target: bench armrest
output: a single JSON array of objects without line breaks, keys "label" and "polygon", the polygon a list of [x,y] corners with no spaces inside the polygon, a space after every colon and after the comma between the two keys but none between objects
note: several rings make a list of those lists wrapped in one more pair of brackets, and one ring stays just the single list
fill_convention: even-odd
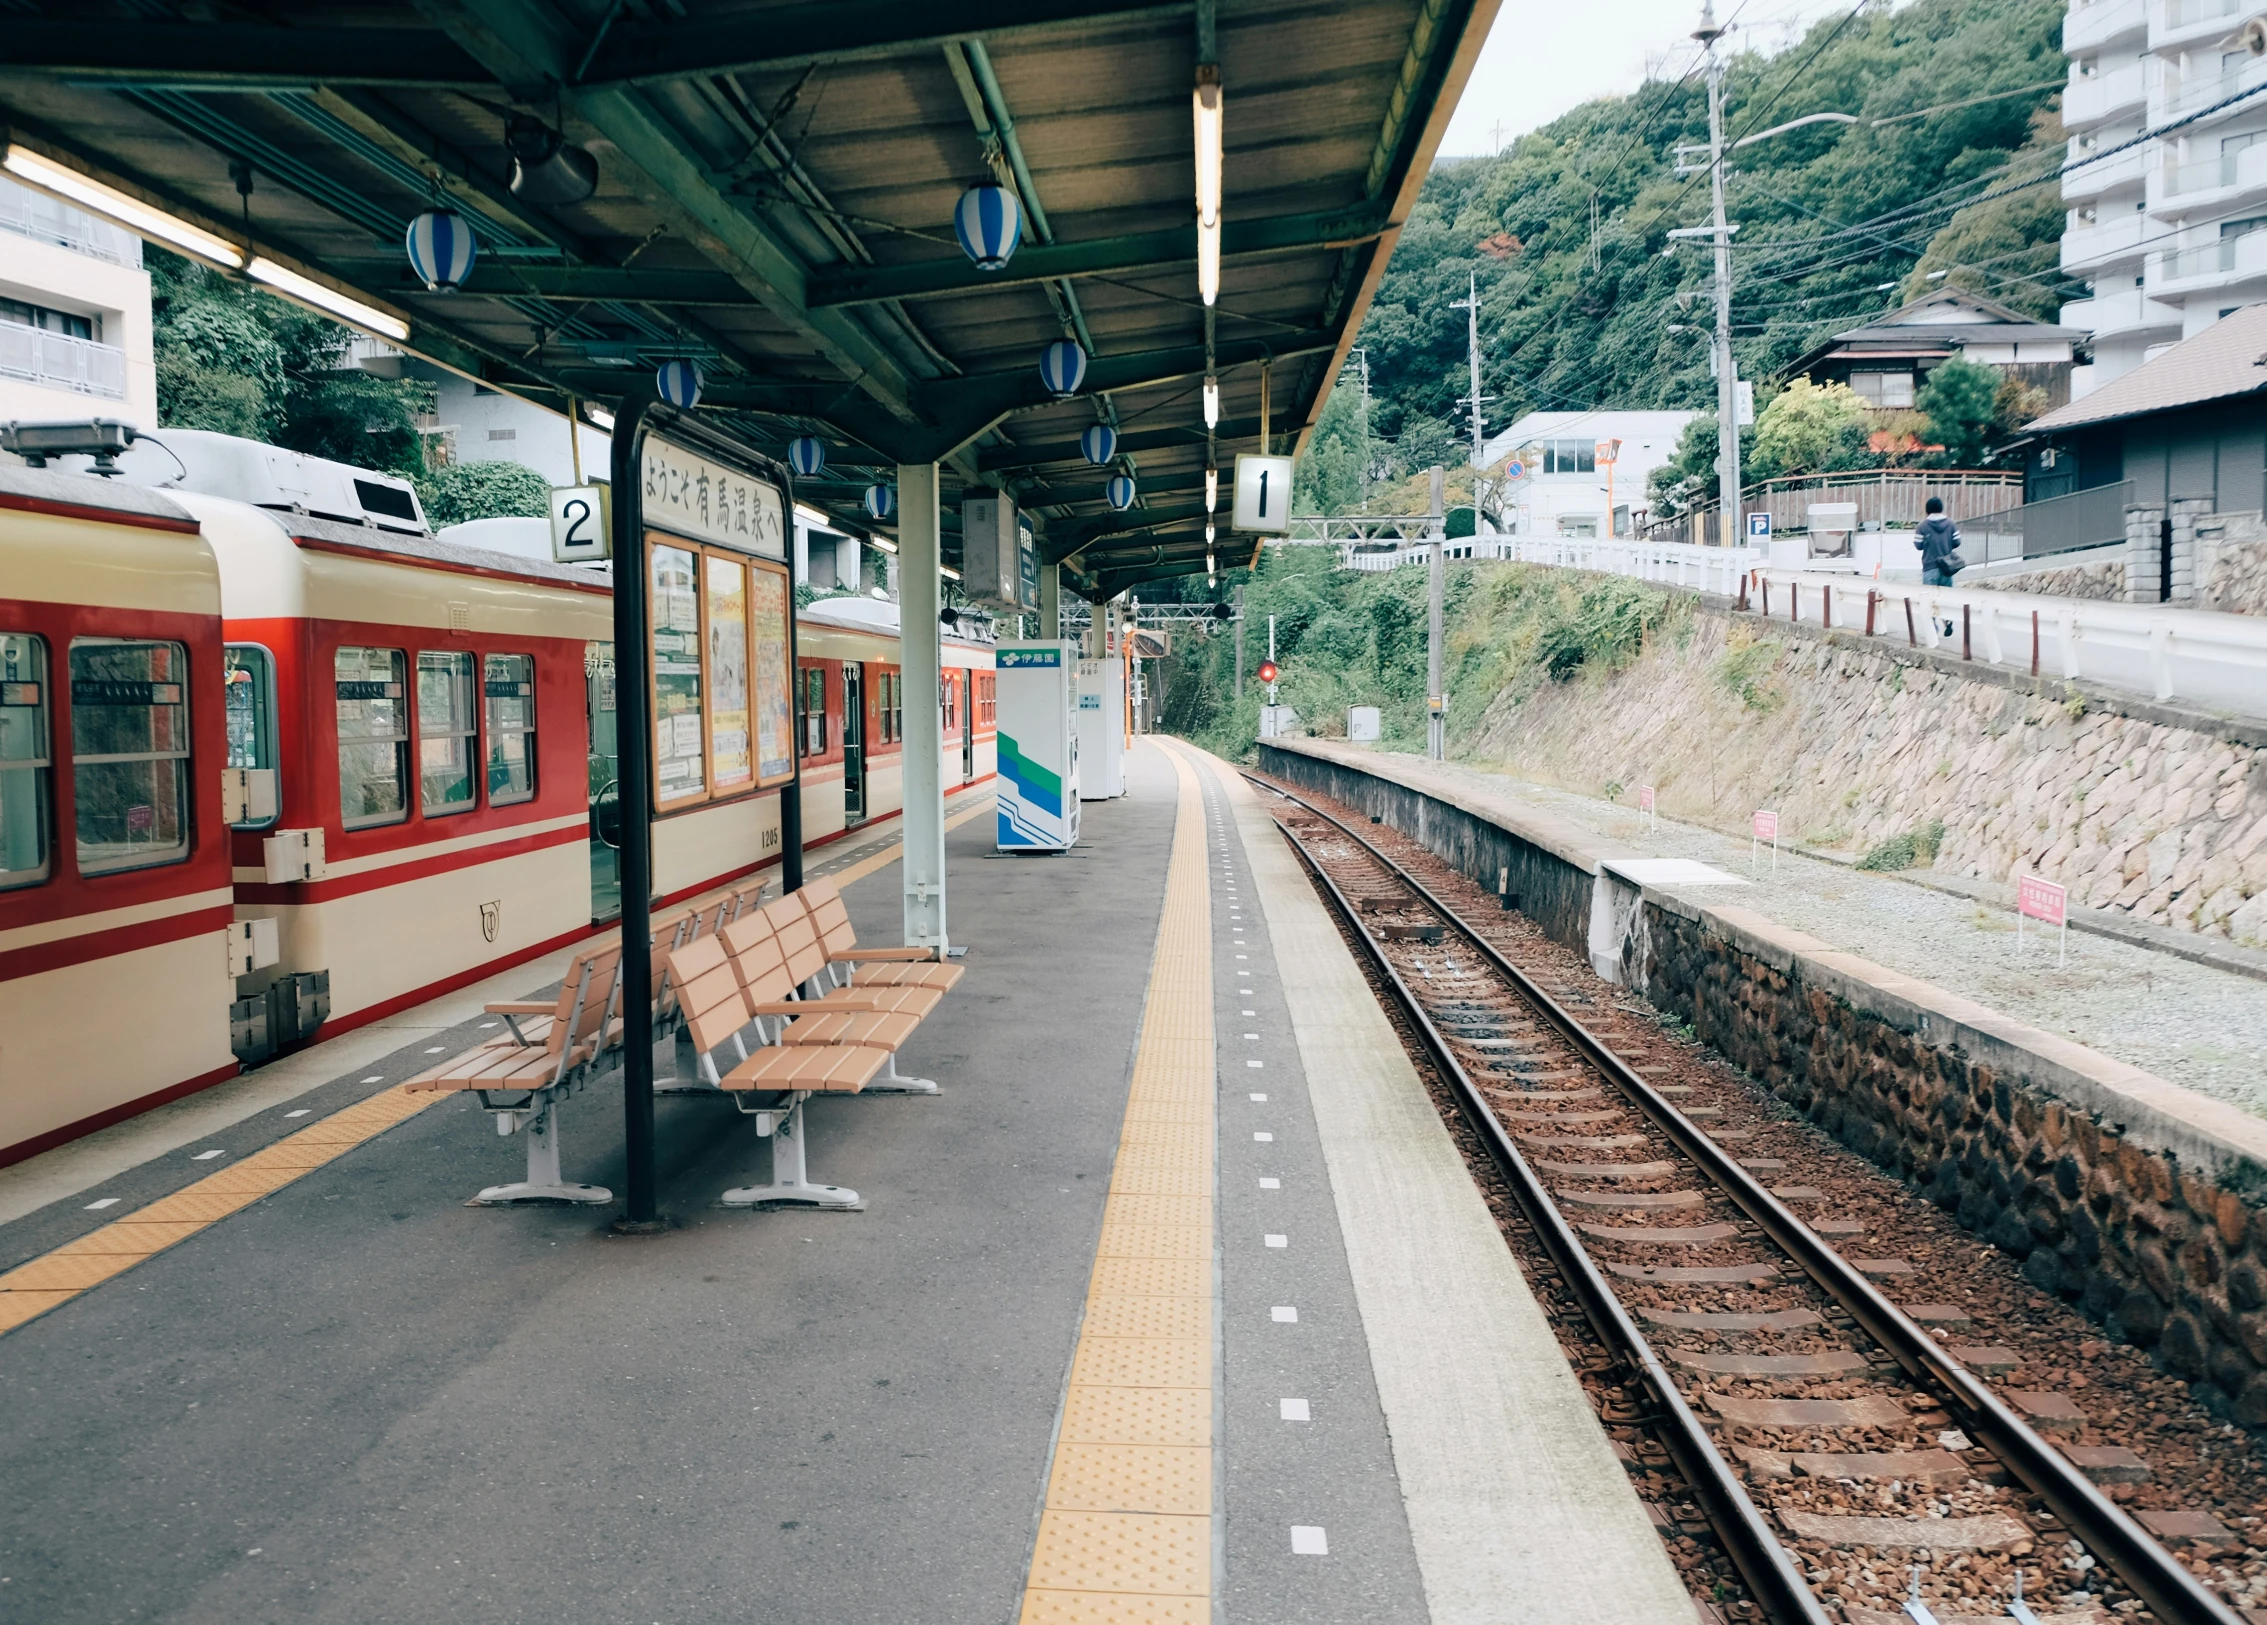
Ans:
[{"label": "bench armrest", "polygon": [[934,961],[936,957],[935,950],[921,947],[897,948],[856,948],[829,956],[829,963]]},{"label": "bench armrest", "polygon": [[484,1013],[503,1015],[549,1015],[556,1012],[558,1000],[536,1001],[505,1001],[486,1004],[483,1008]]},{"label": "bench armrest", "polygon": [[799,1017],[816,1013],[821,1007],[815,1002],[776,1002],[755,1005],[752,1010],[755,1015],[770,1017]]}]

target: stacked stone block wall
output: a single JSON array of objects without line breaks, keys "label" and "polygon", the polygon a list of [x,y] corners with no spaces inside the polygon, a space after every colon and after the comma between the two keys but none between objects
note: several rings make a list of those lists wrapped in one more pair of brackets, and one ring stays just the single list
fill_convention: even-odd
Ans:
[{"label": "stacked stone block wall", "polygon": [[1648,903],[1644,987],[1653,1003],[1682,1015],[1705,1041],[1847,1146],[1908,1182],[1991,1243],[2019,1259],[2033,1284],[2078,1303],[2113,1333],[2143,1345],[2232,1417],[2253,1427],[2267,1422],[2267,1168],[2232,1156],[2211,1168],[2186,1165],[2180,1154],[2043,1091],[2035,1081],[1926,1040],[1903,1023],[1804,981],[1801,959],[1786,964],[1730,941],[1705,918]]}]

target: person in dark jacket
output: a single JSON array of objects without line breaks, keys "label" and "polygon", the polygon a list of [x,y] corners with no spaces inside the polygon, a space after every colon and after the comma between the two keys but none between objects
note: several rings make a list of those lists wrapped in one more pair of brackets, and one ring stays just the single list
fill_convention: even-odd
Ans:
[{"label": "person in dark jacket", "polygon": [[1925,504],[1926,516],[1916,531],[1916,544],[1921,552],[1924,584],[1935,586],[1951,586],[1961,565],[1957,557],[1961,539],[1957,526],[1944,515],[1944,504],[1940,498],[1930,497]]}]

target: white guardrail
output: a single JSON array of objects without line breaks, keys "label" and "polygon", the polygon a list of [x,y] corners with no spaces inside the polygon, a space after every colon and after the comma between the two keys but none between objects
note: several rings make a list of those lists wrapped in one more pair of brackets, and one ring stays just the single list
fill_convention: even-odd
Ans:
[{"label": "white guardrail", "polygon": [[1760,561],[1761,550],[1601,539],[1482,537],[1479,555],[1610,573],[1742,599],[1749,609],[1780,619],[1894,640],[2000,667],[2112,687],[2230,716],[2267,719],[2267,618],[2194,609],[1876,580],[1848,573],[1770,567]]}]

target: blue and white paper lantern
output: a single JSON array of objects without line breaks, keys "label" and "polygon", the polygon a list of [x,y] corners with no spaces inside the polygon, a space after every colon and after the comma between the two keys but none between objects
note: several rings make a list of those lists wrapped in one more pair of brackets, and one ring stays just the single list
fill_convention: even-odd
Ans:
[{"label": "blue and white paper lantern", "polygon": [[1049,391],[1060,398],[1075,395],[1082,385],[1087,369],[1087,356],[1079,344],[1067,339],[1060,339],[1047,346],[1040,359],[1040,372]]},{"label": "blue and white paper lantern", "polygon": [[825,466],[825,446],[816,437],[804,436],[791,441],[788,448],[790,464],[797,475],[806,478],[815,477]]},{"label": "blue and white paper lantern", "polygon": [[701,391],[701,379],[697,365],[688,359],[672,359],[661,364],[656,371],[656,392],[664,402],[681,410],[690,410],[697,404]]},{"label": "blue and white paper lantern", "polygon": [[1106,484],[1106,498],[1114,510],[1124,511],[1132,507],[1136,494],[1136,483],[1130,475],[1120,474],[1112,477]]},{"label": "blue and white paper lantern", "polygon": [[1093,465],[1106,466],[1114,455],[1117,439],[1116,430],[1107,424],[1095,423],[1082,432],[1079,443],[1084,456]]},{"label": "blue and white paper lantern", "polygon": [[878,483],[867,486],[863,496],[863,506],[869,516],[878,521],[887,520],[894,510],[895,494],[893,487]]},{"label": "blue and white paper lantern", "polygon": [[1019,246],[1022,227],[1021,206],[1013,193],[998,184],[984,183],[970,187],[962,196],[954,210],[954,229],[962,250],[980,270],[995,271],[1004,268]]},{"label": "blue and white paper lantern", "polygon": [[477,255],[476,237],[468,220],[452,211],[436,210],[420,213],[409,223],[404,244],[413,272],[431,292],[456,292],[468,276]]}]

